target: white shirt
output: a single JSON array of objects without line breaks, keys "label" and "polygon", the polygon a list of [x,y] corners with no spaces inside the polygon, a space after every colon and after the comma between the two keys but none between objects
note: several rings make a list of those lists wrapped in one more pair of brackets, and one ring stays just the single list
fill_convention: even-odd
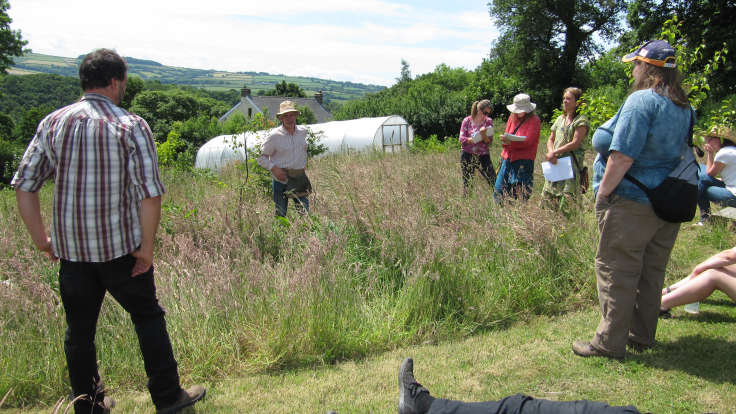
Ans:
[{"label": "white shirt", "polygon": [[304,169],[306,165],[307,155],[307,141],[306,143],[307,132],[306,128],[301,126],[296,126],[293,136],[282,126],[273,129],[262,146],[262,152],[257,160],[258,164],[270,171],[275,165],[281,168],[296,169]]},{"label": "white shirt", "polygon": [[720,175],[728,190],[736,196],[736,147],[730,146],[724,146],[716,154],[714,158],[714,162],[721,162],[726,166],[721,170]]}]

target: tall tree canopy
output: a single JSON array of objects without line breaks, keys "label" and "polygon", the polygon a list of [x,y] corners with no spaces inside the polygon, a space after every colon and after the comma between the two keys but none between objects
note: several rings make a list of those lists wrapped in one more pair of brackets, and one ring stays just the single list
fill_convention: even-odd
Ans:
[{"label": "tall tree canopy", "polygon": [[526,90],[540,105],[543,112],[547,112],[558,105],[563,88],[574,84],[583,85],[584,80],[579,71],[580,61],[603,50],[597,39],[613,40],[620,29],[622,13],[627,10],[627,0],[493,0],[489,3],[490,13],[502,33],[491,50],[491,60],[499,59],[505,72],[517,77]]},{"label": "tall tree canopy", "polygon": [[[725,44],[729,52],[725,57],[725,64],[714,73],[711,80],[712,96],[717,99],[736,92],[736,84],[733,80],[736,76],[736,37],[733,33],[733,20],[736,15],[736,1],[732,0],[633,0],[630,5],[627,20],[633,30],[621,37],[621,46],[629,49],[645,41],[656,38],[660,31],[664,22],[676,15],[680,17],[682,34],[688,39],[702,43],[704,47],[699,60],[695,62],[693,69],[700,70],[707,64],[710,57]],[[693,44],[693,48],[699,45]]]},{"label": "tall tree canopy", "polygon": [[274,85],[274,89],[269,90],[261,91],[263,95],[270,96],[300,97],[306,97],[304,90],[298,85],[294,83],[288,83],[283,80],[281,82]]},{"label": "tall tree canopy", "polygon": [[7,11],[10,7],[7,0],[0,0],[0,72],[5,73],[8,67],[13,64],[12,56],[21,56],[24,52],[23,48],[27,43],[27,41],[22,40],[20,31],[15,31],[10,29],[10,24],[12,20],[9,16]]}]

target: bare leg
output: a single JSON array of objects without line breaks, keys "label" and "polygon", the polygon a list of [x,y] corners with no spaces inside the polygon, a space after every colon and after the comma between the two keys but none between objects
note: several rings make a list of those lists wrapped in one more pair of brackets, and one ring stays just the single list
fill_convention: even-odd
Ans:
[{"label": "bare leg", "polygon": [[674,307],[702,300],[708,297],[715,290],[721,290],[733,300],[736,301],[736,265],[731,265],[716,269],[710,269],[695,277],[684,279],[678,288],[663,296],[661,306],[664,310]]}]

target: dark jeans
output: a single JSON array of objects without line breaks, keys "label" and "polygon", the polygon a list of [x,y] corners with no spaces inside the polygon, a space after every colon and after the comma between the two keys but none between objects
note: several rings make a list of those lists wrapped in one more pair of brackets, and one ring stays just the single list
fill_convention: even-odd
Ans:
[{"label": "dark jeans", "polygon": [[710,202],[712,201],[727,207],[736,207],[736,196],[727,189],[723,181],[707,175],[705,165],[700,164],[699,181],[699,189],[698,204],[702,219],[707,219],[710,214]]},{"label": "dark jeans", "polygon": [[[64,346],[72,389],[74,396],[86,394],[92,396],[96,402],[104,399],[104,391],[98,370],[95,343],[96,325],[106,291],[129,313],[135,328],[143,358],[151,397],[157,408],[168,406],[178,398],[180,391],[178,372],[164,318],[164,311],[157,301],[152,266],[149,271],[134,278],[130,276],[135,259],[131,254],[107,262],[99,263],[73,262],[62,259],[59,274],[61,298],[65,309],[67,324]],[[96,404],[93,411],[91,400],[81,400],[74,404],[76,413],[93,413],[102,412]]]},{"label": "dark jeans", "polygon": [[[286,216],[289,198],[284,196],[284,192],[286,188],[286,184],[280,182],[272,179],[273,199],[276,210],[275,215],[283,217]],[[308,197],[301,197],[294,200],[298,214],[303,214],[309,211],[309,202]]]},{"label": "dark jeans", "polygon": [[464,151],[461,151],[461,167],[462,171],[464,188],[468,188],[470,184],[470,180],[476,169],[478,169],[489,185],[493,185],[496,179],[496,174],[489,154],[479,155],[468,153]]},{"label": "dark jeans", "polygon": [[604,403],[584,400],[580,401],[559,402],[533,398],[521,394],[517,394],[498,401],[468,403],[459,401],[436,399],[431,404],[428,414],[623,414],[627,413],[634,414],[639,414],[638,410],[632,406],[618,407],[610,406]]},{"label": "dark jeans", "polygon": [[512,197],[516,200],[520,195],[524,200],[528,200],[532,192],[533,184],[533,178],[534,160],[521,159],[511,162],[507,159],[502,160],[495,183],[494,198],[499,201],[506,197]]}]

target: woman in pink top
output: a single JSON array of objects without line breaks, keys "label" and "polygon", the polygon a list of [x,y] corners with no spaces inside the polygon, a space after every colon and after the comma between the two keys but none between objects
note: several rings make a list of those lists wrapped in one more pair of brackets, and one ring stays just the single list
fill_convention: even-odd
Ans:
[{"label": "woman in pink top", "polygon": [[459,139],[462,146],[461,159],[461,166],[463,178],[463,194],[466,195],[469,187],[471,178],[477,167],[482,175],[487,180],[489,187],[495,180],[495,171],[492,164],[489,153],[489,146],[492,142],[493,134],[493,121],[490,117],[492,106],[489,100],[474,101],[471,110],[471,114],[464,119],[461,125]]},{"label": "woman in pink top", "polygon": [[505,133],[501,135],[502,145],[501,163],[495,184],[494,197],[497,201],[509,196],[515,199],[520,196],[527,201],[532,192],[534,163],[538,147],[541,121],[534,112],[536,104],[532,103],[528,94],[517,94],[513,100],[513,104],[506,106],[511,113],[507,122]]}]

